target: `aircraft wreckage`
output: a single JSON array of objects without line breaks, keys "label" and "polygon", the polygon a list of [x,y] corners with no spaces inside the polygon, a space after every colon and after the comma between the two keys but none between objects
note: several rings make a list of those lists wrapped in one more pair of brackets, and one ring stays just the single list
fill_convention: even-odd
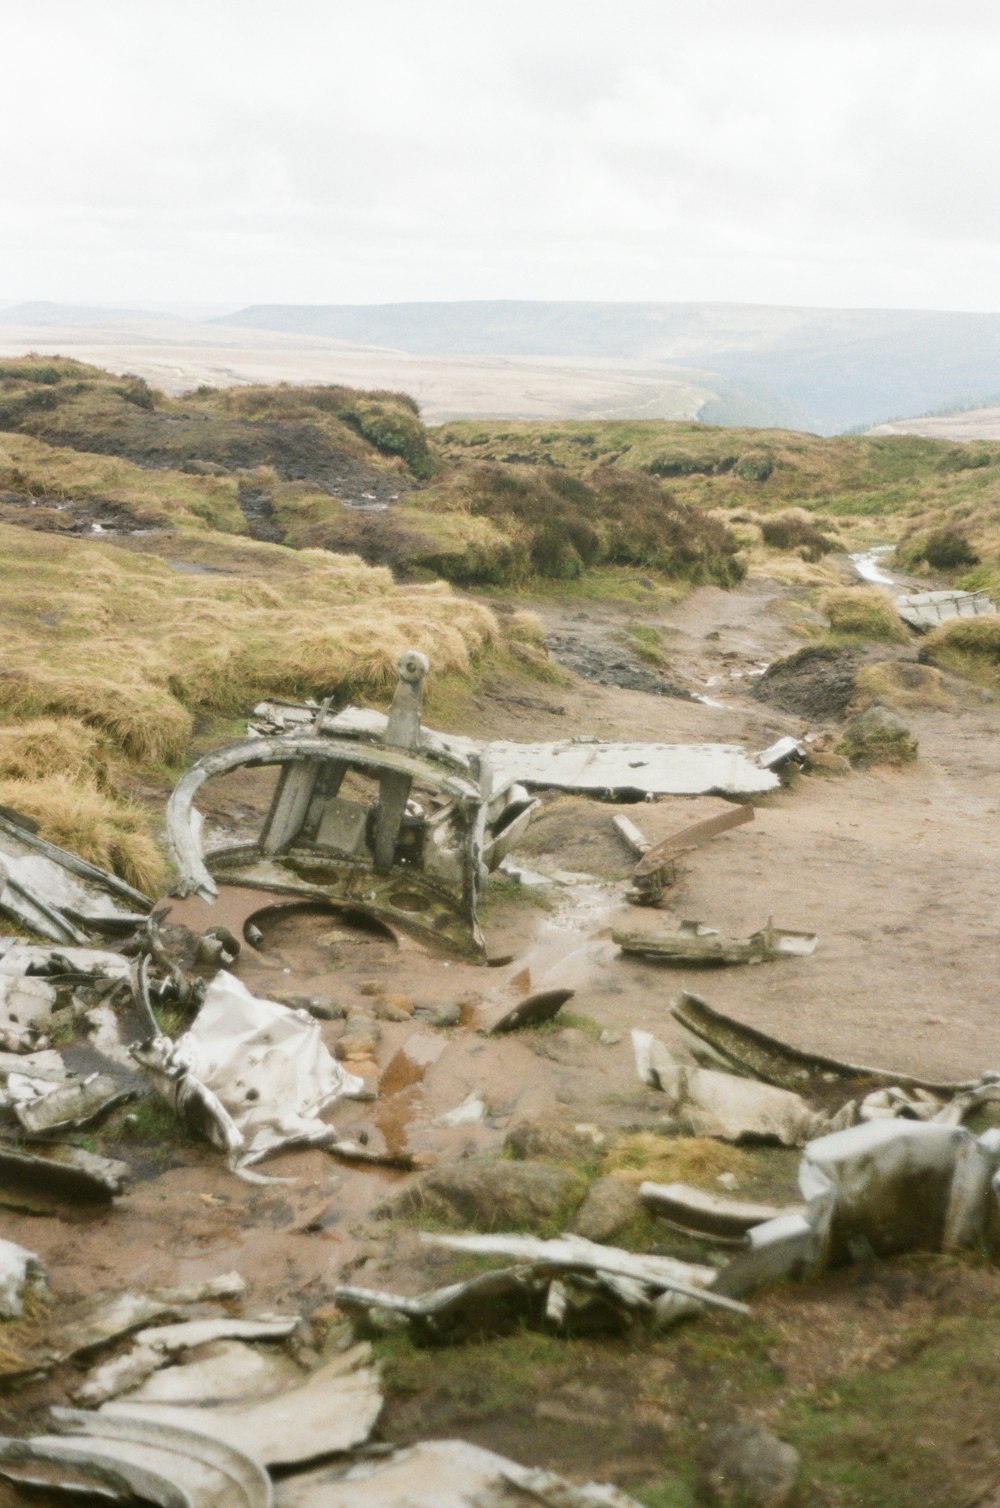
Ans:
[{"label": "aircraft wreckage", "polygon": [[[175,893],[214,902],[223,884],[350,907],[476,958],[486,954],[475,910],[485,881],[522,835],[537,804],[527,788],[555,787],[606,796],[721,793],[741,796],[769,790],[781,783],[772,769],[734,745],[620,745],[579,738],[555,744],[486,744],[425,729],[421,724],[423,681],[429,667],[425,656],[411,649],[399,659],[399,679],[389,715],[350,707],[334,715],[326,704],[263,703],[256,709],[250,737],[203,756],[181,778],[167,806],[167,831],[178,875]],[[277,789],[257,840],[203,852],[201,817],[194,800],[204,781],[238,769],[280,765]]]}]

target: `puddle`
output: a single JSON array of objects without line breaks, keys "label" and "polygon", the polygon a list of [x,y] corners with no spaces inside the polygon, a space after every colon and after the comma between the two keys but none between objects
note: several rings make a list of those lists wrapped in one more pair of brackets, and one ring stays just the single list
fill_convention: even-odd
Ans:
[{"label": "puddle", "polygon": [[850,554],[850,559],[860,577],[864,580],[871,583],[891,586],[896,584],[894,578],[882,570],[879,562],[895,554],[895,547],[891,545],[874,546],[869,551]]}]

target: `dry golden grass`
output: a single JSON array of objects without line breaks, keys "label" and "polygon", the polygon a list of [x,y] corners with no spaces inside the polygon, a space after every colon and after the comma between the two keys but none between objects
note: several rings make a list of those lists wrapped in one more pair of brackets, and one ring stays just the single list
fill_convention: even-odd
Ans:
[{"label": "dry golden grass", "polygon": [[59,773],[74,780],[101,783],[107,778],[108,753],[104,740],[81,722],[68,718],[43,718],[0,728],[0,779],[37,780]]},{"label": "dry golden grass", "polygon": [[208,709],[235,714],[248,710],[264,694],[321,696],[346,686],[353,695],[385,695],[395,683],[397,659],[410,646],[427,653],[435,676],[468,675],[477,656],[501,640],[490,610],[459,598],[444,583],[398,587],[388,571],[321,551],[298,552],[204,533],[189,550],[179,538],[176,554],[194,554],[206,564],[260,574],[184,574],[155,558],[111,546],[0,526],[0,629],[5,649],[0,678],[0,801],[36,818],[47,838],[115,871],[141,888],[156,888],[162,867],[146,821],[113,793],[129,767],[176,766],[187,753],[196,713]]},{"label": "dry golden grass", "polygon": [[860,639],[902,643],[908,641],[909,633],[898,614],[891,594],[871,586],[838,588],[825,593],[821,601],[822,609],[829,619],[831,632]]},{"label": "dry golden grass", "polygon": [[1000,613],[954,620],[928,633],[920,652],[921,661],[951,670],[973,682],[994,691],[1000,691]]},{"label": "dry golden grass", "polygon": [[50,499],[83,501],[90,504],[111,503],[127,511],[137,522],[150,527],[180,525],[195,528],[212,528],[243,534],[248,529],[237,499],[238,484],[234,478],[193,476],[177,471],[144,469],[123,459],[50,445],[28,435],[1,433],[0,438],[0,490]]},{"label": "dry golden grass", "polygon": [[941,672],[933,667],[906,662],[882,662],[861,667],[856,682],[857,691],[851,706],[857,711],[876,704],[898,709],[948,710],[955,707],[955,697],[947,691]]},{"label": "dry golden grass", "polygon": [[164,861],[150,832],[148,814],[130,803],[59,773],[32,780],[0,778],[0,803],[37,821],[42,837],[103,868],[112,871],[140,890],[155,894],[164,879]]},{"label": "dry golden grass", "polygon": [[638,1184],[643,1181],[707,1183],[716,1180],[721,1173],[731,1173],[745,1178],[751,1166],[751,1159],[745,1151],[720,1141],[703,1137],[669,1137],[650,1132],[638,1132],[624,1139],[609,1153],[605,1170],[626,1181]]}]

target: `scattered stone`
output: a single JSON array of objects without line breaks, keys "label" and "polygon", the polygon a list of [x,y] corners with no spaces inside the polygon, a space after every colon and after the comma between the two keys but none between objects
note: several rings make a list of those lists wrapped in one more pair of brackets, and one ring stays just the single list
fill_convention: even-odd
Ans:
[{"label": "scattered stone", "polygon": [[383,1212],[395,1215],[423,1208],[443,1216],[457,1218],[479,1230],[537,1228],[550,1222],[556,1210],[570,1211],[581,1203],[587,1187],[581,1175],[544,1163],[473,1158],[436,1168],[423,1175]]},{"label": "scattered stone", "polygon": [[614,1046],[619,1044],[622,1040],[622,1033],[608,1029],[603,1029],[598,1039],[601,1044],[607,1046]]},{"label": "scattered stone", "polygon": [[695,1491],[697,1502],[708,1505],[743,1505],[747,1508],[784,1508],[793,1501],[800,1470],[800,1459],[797,1451],[758,1423],[738,1421],[719,1426],[709,1431],[700,1450]]},{"label": "scattered stone", "polygon": [[591,1155],[596,1148],[603,1144],[603,1136],[596,1127],[588,1125],[572,1125],[564,1121],[552,1119],[541,1121],[519,1121],[508,1131],[503,1148],[508,1157],[520,1160],[537,1159],[576,1163],[583,1156]]},{"label": "scattered stone", "polygon": [[438,1011],[428,1017],[428,1024],[434,1027],[444,1029],[455,1027],[461,1024],[461,1010],[457,1004],[450,1004],[443,1007]]},{"label": "scattered stone", "polygon": [[569,1224],[569,1230],[594,1242],[605,1243],[618,1236],[643,1209],[636,1187],[616,1177],[602,1177],[591,1185],[584,1200]]},{"label": "scattered stone", "polygon": [[274,995],[275,1000],[291,1009],[303,1010],[317,1019],[324,1020],[343,1019],[346,1015],[346,1007],[326,997],[294,994],[292,995]]}]

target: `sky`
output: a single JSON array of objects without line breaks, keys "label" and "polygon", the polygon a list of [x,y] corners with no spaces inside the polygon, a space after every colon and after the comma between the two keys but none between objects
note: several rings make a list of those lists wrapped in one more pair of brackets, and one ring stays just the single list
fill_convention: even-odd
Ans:
[{"label": "sky", "polygon": [[0,135],[0,305],[31,299],[123,305],[235,309],[251,303],[377,303],[407,300],[522,299],[717,301],[796,305],[1000,310],[1000,156],[995,145],[1000,13],[996,0],[700,0],[126,0],[3,0],[3,131]]}]

